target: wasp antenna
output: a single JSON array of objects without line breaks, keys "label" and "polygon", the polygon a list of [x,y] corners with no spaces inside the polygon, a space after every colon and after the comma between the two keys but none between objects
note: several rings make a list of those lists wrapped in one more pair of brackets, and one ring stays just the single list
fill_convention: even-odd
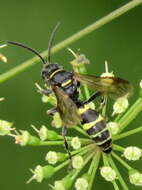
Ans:
[{"label": "wasp antenna", "polygon": [[10,44],[22,47],[26,49],[27,49],[35,54],[42,60],[43,64],[46,64],[45,60],[43,58],[36,50],[31,48],[26,45],[19,43],[20,42],[7,41],[7,44]]},{"label": "wasp antenna", "polygon": [[7,44],[2,44],[4,45],[0,45],[0,48],[3,48],[7,46]]},{"label": "wasp antenna", "polygon": [[51,50],[53,43],[54,38],[57,30],[60,24],[60,22],[58,22],[54,28],[51,34],[48,45],[48,57],[47,60],[49,64],[51,60]]}]

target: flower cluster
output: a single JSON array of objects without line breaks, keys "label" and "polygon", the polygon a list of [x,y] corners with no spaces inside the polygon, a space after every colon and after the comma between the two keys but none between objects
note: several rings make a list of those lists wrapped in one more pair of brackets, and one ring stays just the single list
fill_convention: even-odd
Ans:
[{"label": "flower cluster", "polygon": [[[94,189],[93,187],[95,175],[98,169],[102,178],[112,184],[115,190],[123,189],[128,190],[128,188],[115,163],[115,159],[125,168],[128,174],[130,183],[136,186],[142,186],[142,173],[136,169],[131,166],[128,162],[135,161],[141,159],[142,155],[142,151],[141,147],[131,146],[127,147],[123,147],[117,144],[116,145],[116,141],[142,131],[142,126],[135,129],[124,132],[123,131],[126,127],[130,126],[130,124],[135,118],[142,110],[142,82],[140,82],[140,94],[138,98],[134,104],[129,108],[128,107],[129,105],[127,97],[123,97],[119,98],[114,102],[111,119],[108,119],[107,123],[107,127],[111,134],[113,142],[112,151],[109,155],[103,152],[80,126],[75,126],[68,130],[74,130],[78,132],[73,136],[67,136],[67,141],[69,145],[69,149],[71,154],[71,161],[68,154],[63,148],[63,152],[57,152],[50,149],[45,156],[45,162],[48,162],[43,166],[39,165],[35,166],[35,169],[31,171],[33,175],[27,182],[28,183],[34,180],[40,183],[45,179],[49,179],[54,176],[64,168],[67,167],[69,171],[64,177],[57,179],[53,185],[49,184],[53,190],[70,190],[74,186],[76,190],[90,190]],[[33,125],[30,126],[36,131],[37,135],[38,136],[34,136],[27,131],[19,130],[21,131],[17,131],[12,127],[13,123],[1,120],[0,121],[0,135],[7,135],[15,138],[15,143],[24,146],[30,145],[33,146],[64,146],[64,138],[58,133],[56,128],[62,128],[62,121],[60,117],[59,112],[53,115],[52,127],[53,126],[53,130],[49,130],[47,126],[42,126],[38,129]],[[71,63],[75,71],[82,73],[86,73],[85,64],[89,62],[84,55],[76,55],[71,49],[70,51],[74,54],[75,58]],[[56,99],[55,95],[51,95],[47,97],[44,95],[41,100],[45,103],[49,103],[52,105],[56,105]],[[85,98],[89,98],[90,92],[85,84],[81,90],[81,94],[85,94]],[[101,77],[114,76],[113,73],[108,73],[107,62],[106,64],[106,72],[101,75]],[[105,107],[102,111],[105,116],[107,113],[106,104]],[[92,109],[96,109],[94,103],[92,103],[89,105]],[[40,86],[36,84],[39,91],[42,90]],[[102,157],[103,161],[103,165],[99,163]],[[82,175],[82,169],[85,172]],[[119,187],[121,184],[121,188]]]}]

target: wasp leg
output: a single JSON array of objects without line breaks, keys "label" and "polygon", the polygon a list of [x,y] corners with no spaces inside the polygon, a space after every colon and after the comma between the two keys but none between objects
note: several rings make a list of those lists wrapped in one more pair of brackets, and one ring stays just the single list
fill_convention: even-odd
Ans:
[{"label": "wasp leg", "polygon": [[44,89],[40,87],[38,83],[35,83],[36,86],[38,90],[38,92],[47,96],[52,93],[53,93],[53,91],[49,89]]},{"label": "wasp leg", "polygon": [[88,100],[82,102],[81,106],[82,106],[89,103],[93,101],[98,97],[102,95],[102,93],[98,91],[99,92],[95,92]]},{"label": "wasp leg", "polygon": [[70,152],[68,143],[66,138],[67,132],[67,127],[64,126],[62,129],[62,135],[64,139],[64,142],[65,148],[69,156],[69,158],[72,162],[72,157]]},{"label": "wasp leg", "polygon": [[54,114],[54,113],[58,112],[58,111],[57,107],[55,107],[51,109],[46,112],[48,115],[53,116]]}]

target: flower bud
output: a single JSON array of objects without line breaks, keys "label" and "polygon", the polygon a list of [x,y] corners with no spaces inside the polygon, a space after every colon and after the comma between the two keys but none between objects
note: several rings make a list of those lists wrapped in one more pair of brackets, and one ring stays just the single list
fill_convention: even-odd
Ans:
[{"label": "flower bud", "polygon": [[142,174],[140,173],[136,170],[131,170],[129,173],[129,178],[131,183],[137,186],[142,186]]},{"label": "flower bud", "polygon": [[61,128],[63,125],[63,123],[60,116],[58,112],[57,112],[53,115],[52,126],[56,128]]},{"label": "flower bud", "polygon": [[14,130],[10,127],[12,127],[13,123],[3,120],[0,120],[0,136],[2,136],[7,135],[11,133],[11,130]]},{"label": "flower bud", "polygon": [[75,183],[75,186],[76,190],[87,190],[88,186],[88,182],[85,178],[81,177],[82,178],[78,178]]},{"label": "flower bud", "polygon": [[37,137],[30,135],[31,134],[27,131],[25,131],[21,130],[20,132],[22,133],[17,135],[12,135],[10,136],[14,136],[15,140],[16,145],[17,144],[20,144],[21,146],[32,145],[33,146],[41,144],[40,143],[40,139],[37,138]]},{"label": "flower bud", "polygon": [[73,137],[71,141],[71,145],[75,150],[80,148],[81,147],[81,143],[78,137]]},{"label": "flower bud", "polygon": [[115,122],[111,122],[107,123],[107,126],[110,131],[112,135],[116,135],[118,133],[119,129],[118,124]]},{"label": "flower bud", "polygon": [[49,165],[43,167],[39,165],[37,166],[36,167],[34,171],[32,169],[31,171],[34,175],[26,182],[29,183],[33,180],[35,179],[37,182],[41,183],[44,178],[48,178],[52,177],[52,176],[54,173],[55,172],[54,167],[53,167]]},{"label": "flower bud", "polygon": [[124,113],[123,112],[128,108],[129,104],[128,99],[125,97],[121,97],[117,99],[113,106],[113,111],[112,115]]},{"label": "flower bud", "polygon": [[56,140],[60,139],[60,135],[58,135],[58,133],[52,130],[49,130],[45,127],[47,126],[41,125],[43,126],[39,129],[41,130],[39,130],[33,125],[30,126],[37,132],[39,136],[42,141],[49,140]]},{"label": "flower bud", "polygon": [[115,180],[116,178],[116,174],[115,169],[114,171],[111,167],[107,166],[105,166],[101,168],[101,174],[103,178],[105,178],[106,181],[110,181],[111,182]]},{"label": "flower bud", "polygon": [[49,151],[46,155],[45,160],[48,161],[49,164],[56,164],[58,160],[58,156],[56,152],[54,151]]},{"label": "flower bud", "polygon": [[71,188],[73,181],[71,177],[70,176],[66,176],[66,177],[59,181],[55,181],[53,189],[56,190],[67,190]]},{"label": "flower bud", "polygon": [[83,157],[81,156],[74,156],[72,159],[72,165],[74,169],[78,169],[82,168],[83,164],[84,164]]},{"label": "flower bud", "polygon": [[133,146],[132,146],[125,148],[125,149],[123,154],[126,159],[131,160],[133,161],[138,160],[142,157],[142,150],[140,148]]}]

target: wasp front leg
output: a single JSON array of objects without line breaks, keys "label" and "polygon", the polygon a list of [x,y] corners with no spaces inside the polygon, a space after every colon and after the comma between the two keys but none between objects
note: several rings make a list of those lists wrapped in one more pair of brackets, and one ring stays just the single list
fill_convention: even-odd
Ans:
[{"label": "wasp front leg", "polygon": [[35,83],[35,84],[37,88],[39,93],[47,96],[53,93],[53,91],[49,89],[44,89],[40,87],[38,83]]}]

